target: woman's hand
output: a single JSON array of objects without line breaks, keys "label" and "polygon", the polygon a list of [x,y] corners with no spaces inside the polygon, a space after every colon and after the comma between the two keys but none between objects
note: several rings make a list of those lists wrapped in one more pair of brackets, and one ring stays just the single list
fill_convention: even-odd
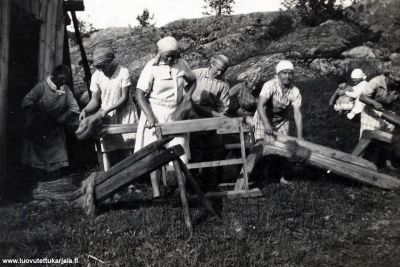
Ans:
[{"label": "woman's hand", "polygon": [[147,118],[146,126],[147,128],[151,128],[155,127],[155,125],[157,122],[157,120],[154,115],[150,116],[148,117],[150,118]]},{"label": "woman's hand", "polygon": [[373,103],[374,109],[378,110],[382,110],[383,108],[382,104],[380,103],[375,101],[374,105]]},{"label": "woman's hand", "polygon": [[86,118],[87,114],[86,110],[84,109],[83,109],[80,114],[79,116],[79,120],[81,121]]},{"label": "woman's hand", "polygon": [[103,118],[107,115],[108,111],[106,110],[101,110],[101,117]]},{"label": "woman's hand", "polygon": [[264,127],[264,133],[268,135],[272,135],[273,133],[273,128],[269,125],[265,126]]},{"label": "woman's hand", "polygon": [[341,96],[345,95],[345,90],[341,89],[338,90],[338,95]]}]

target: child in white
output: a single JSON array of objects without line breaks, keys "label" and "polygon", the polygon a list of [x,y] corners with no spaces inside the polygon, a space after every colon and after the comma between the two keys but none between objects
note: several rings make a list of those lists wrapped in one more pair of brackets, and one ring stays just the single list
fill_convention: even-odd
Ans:
[{"label": "child in white", "polygon": [[349,119],[353,119],[355,115],[361,113],[365,105],[364,103],[360,102],[359,98],[360,96],[363,92],[365,87],[368,86],[368,82],[366,80],[366,76],[361,69],[354,69],[351,74],[351,78],[353,82],[353,91],[345,91],[344,94],[354,99],[355,99],[353,108],[351,110],[347,115],[348,120]]},{"label": "child in white", "polygon": [[365,105],[359,101],[359,96],[363,93],[365,86],[368,86],[368,82],[364,80],[367,78],[361,69],[356,69],[352,71],[351,76],[353,86],[345,83],[339,85],[338,89],[337,89],[332,97],[331,97],[329,106],[335,102],[334,106],[334,110],[341,112],[344,111],[349,111],[346,118],[350,119],[354,118],[354,116],[362,111]]}]

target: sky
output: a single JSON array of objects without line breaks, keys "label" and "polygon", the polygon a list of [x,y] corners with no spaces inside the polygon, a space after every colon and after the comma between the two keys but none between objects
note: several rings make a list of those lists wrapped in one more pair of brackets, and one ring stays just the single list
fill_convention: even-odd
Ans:
[{"label": "sky", "polygon": [[[85,11],[77,12],[78,19],[92,23],[94,27],[100,29],[110,27],[128,27],[129,25],[133,27],[138,25],[136,18],[146,7],[154,17],[154,21],[158,28],[170,22],[184,18],[196,18],[203,17],[202,13],[204,4],[204,0],[84,0]],[[243,14],[255,12],[276,11],[283,7],[281,5],[281,0],[236,0],[233,8],[234,14]]]}]

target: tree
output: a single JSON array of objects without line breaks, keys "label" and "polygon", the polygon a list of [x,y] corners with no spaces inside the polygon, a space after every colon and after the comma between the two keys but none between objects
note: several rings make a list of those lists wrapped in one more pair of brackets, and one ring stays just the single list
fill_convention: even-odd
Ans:
[{"label": "tree", "polygon": [[289,10],[293,10],[298,13],[299,13],[303,21],[308,24],[317,25],[326,20],[331,19],[337,19],[341,17],[343,8],[343,0],[283,0],[282,5]]},{"label": "tree", "polygon": [[235,3],[235,0],[204,0],[205,4],[207,4],[202,7],[206,10],[203,13],[203,15],[214,15],[218,16],[225,15],[229,15],[233,12],[232,7]]},{"label": "tree", "polygon": [[136,18],[138,21],[140,26],[144,27],[153,26],[154,26],[154,23],[149,22],[154,19],[154,15],[153,13],[150,17],[150,13],[148,9],[146,8],[145,8],[142,13],[142,14],[137,16]]},{"label": "tree", "polygon": [[[79,22],[78,26],[82,39],[90,37],[91,34],[95,32],[99,31],[99,30],[95,28],[91,22],[81,19]],[[74,32],[68,31],[68,36],[70,40],[72,46],[76,45],[76,37]]]}]

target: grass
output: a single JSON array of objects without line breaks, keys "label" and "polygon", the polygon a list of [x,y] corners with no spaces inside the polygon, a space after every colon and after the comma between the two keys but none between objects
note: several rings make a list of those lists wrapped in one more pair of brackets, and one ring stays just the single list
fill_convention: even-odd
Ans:
[{"label": "grass", "polygon": [[[297,166],[292,175],[296,177],[294,186],[283,186],[272,180],[266,181],[262,189],[264,197],[255,199],[221,200],[215,202],[223,217],[222,222],[208,216],[198,203],[192,203],[191,214],[195,233],[190,235],[185,227],[181,208],[175,205],[161,204],[149,205],[151,193],[148,184],[136,184],[131,194],[125,191],[120,202],[102,206],[98,215],[94,217],[85,217],[81,211],[72,209],[60,203],[48,204],[29,202],[4,203],[0,208],[0,258],[56,258],[79,257],[79,265],[104,266],[397,266],[400,261],[400,214],[399,191],[385,191],[365,186],[316,170]],[[359,125],[326,109],[326,104],[335,87],[331,80],[299,84],[303,94],[306,139],[349,152],[357,140]],[[89,256],[100,259],[103,264]]]}]

